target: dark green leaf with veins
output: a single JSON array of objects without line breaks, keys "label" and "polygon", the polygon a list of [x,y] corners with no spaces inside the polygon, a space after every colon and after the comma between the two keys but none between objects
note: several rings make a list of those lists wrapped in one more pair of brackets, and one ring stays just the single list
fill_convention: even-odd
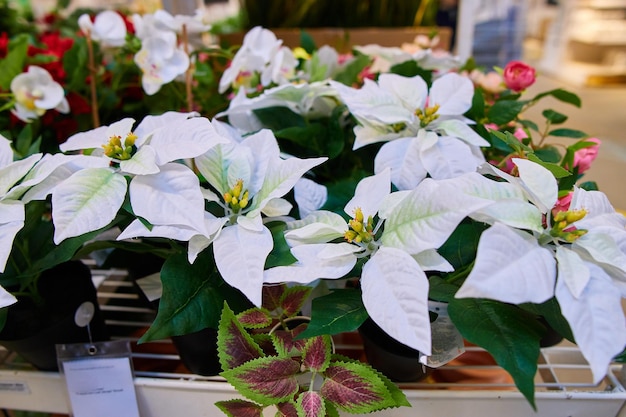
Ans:
[{"label": "dark green leaf with veins", "polygon": [[534,315],[515,306],[495,301],[480,299],[454,299],[449,301],[448,310],[450,317],[464,338],[471,342],[484,348],[493,356],[497,363],[507,371],[513,378],[517,387],[526,398],[533,408],[535,408],[534,393],[534,378],[537,371],[537,362],[539,355],[539,341],[542,336],[543,328],[536,320]]},{"label": "dark green leaf with veins", "polygon": [[331,335],[356,330],[365,321],[368,316],[363,304],[360,291],[352,289],[341,289],[324,296],[313,299],[312,304],[312,318],[305,332],[298,337],[309,337],[326,334]]}]

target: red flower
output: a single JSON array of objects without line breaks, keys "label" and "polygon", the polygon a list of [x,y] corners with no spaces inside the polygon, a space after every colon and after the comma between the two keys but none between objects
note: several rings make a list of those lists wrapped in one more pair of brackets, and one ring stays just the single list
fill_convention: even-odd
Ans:
[{"label": "red flower", "polygon": [[43,55],[54,56],[56,59],[50,63],[38,64],[50,73],[54,80],[62,84],[65,79],[66,75],[62,62],[62,57],[73,45],[73,38],[63,38],[56,32],[52,32],[50,33],[44,33],[40,35],[39,40],[43,47],[29,46],[28,52],[28,56]]},{"label": "red flower", "polygon": [[520,61],[511,61],[504,69],[503,76],[506,87],[516,92],[520,92],[524,90],[535,82],[536,73],[534,68]]},{"label": "red flower", "polygon": [[0,58],[5,58],[8,52],[8,46],[9,40],[8,35],[5,31],[0,34]]}]

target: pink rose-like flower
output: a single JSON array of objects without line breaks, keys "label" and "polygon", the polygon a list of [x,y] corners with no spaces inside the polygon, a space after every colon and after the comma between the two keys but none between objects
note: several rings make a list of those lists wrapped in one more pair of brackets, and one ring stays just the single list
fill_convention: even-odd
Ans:
[{"label": "pink rose-like flower", "polygon": [[586,142],[592,142],[597,144],[577,150],[574,154],[573,166],[578,167],[578,173],[580,174],[588,170],[595,159],[596,159],[601,141],[596,138],[590,138],[583,140]]},{"label": "pink rose-like flower", "polygon": [[535,82],[536,76],[535,69],[532,67],[520,61],[511,61],[505,66],[503,74],[504,82],[508,88],[516,92],[519,92],[524,90]]}]

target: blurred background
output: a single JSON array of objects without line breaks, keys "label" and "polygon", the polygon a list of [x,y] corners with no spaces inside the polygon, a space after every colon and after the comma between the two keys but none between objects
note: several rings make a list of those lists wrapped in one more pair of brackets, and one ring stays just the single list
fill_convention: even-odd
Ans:
[{"label": "blurred background", "polygon": [[[61,0],[69,11],[81,8],[123,8],[140,13],[164,8],[174,14],[193,14],[200,10],[206,20],[212,23],[216,34],[238,33],[239,39],[247,29],[259,25],[269,28],[291,28],[298,33],[300,28],[402,28],[419,26],[446,30],[441,46],[451,50],[463,59],[474,57],[476,63],[488,70],[495,66],[504,67],[509,60],[522,60],[536,67],[539,75],[537,83],[530,88],[530,93],[561,87],[574,91],[582,97],[583,105],[580,109],[554,101],[546,104],[570,116],[569,127],[582,130],[602,141],[598,159],[586,176],[587,180],[595,180],[617,208],[626,209],[626,193],[620,177],[626,173],[626,0],[112,0]],[[0,5],[10,2],[32,10],[35,17],[41,17],[57,6],[58,0],[0,0]],[[383,43],[382,32],[372,38],[369,43]],[[0,9],[0,27],[9,24]],[[529,116],[533,116],[532,111],[540,113],[542,109],[531,109]]]}]

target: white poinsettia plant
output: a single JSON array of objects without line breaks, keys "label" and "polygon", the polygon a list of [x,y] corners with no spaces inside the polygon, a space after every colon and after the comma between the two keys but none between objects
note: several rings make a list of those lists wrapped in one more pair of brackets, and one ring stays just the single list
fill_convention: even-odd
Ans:
[{"label": "white poinsettia plant", "polygon": [[[56,155],[37,155],[14,163],[4,145],[1,170],[11,173],[0,191],[0,210],[10,213],[0,224],[3,247],[8,249],[24,222],[24,206],[38,200],[50,204],[55,245],[81,244],[104,229],[119,228],[120,234],[110,246],[144,250],[151,245],[166,259],[161,272],[163,294],[157,318],[143,340],[216,328],[225,300],[232,308],[261,307],[263,288],[283,283],[316,286],[315,295],[341,288],[346,309],[340,320],[324,312],[335,311],[336,295],[318,295],[313,304],[307,338],[356,330],[368,316],[391,337],[420,352],[423,364],[433,352],[428,300],[447,302],[450,317],[464,338],[487,349],[513,377],[520,391],[534,404],[534,380],[541,341],[549,326],[565,338],[578,343],[598,382],[626,344],[626,325],[620,300],[626,295],[626,220],[593,184],[579,181],[597,154],[599,141],[580,131],[559,127],[568,117],[552,109],[543,110],[544,121],[527,120],[524,112],[547,96],[580,107],[579,97],[560,88],[530,96],[527,89],[534,81],[534,68],[515,61],[499,72],[484,73],[421,40],[402,48],[360,47],[346,57],[327,47],[314,51],[292,50],[264,28],[250,30],[219,82],[219,90],[230,102],[213,120],[195,112],[170,112],[147,116],[136,125],[131,117],[69,137]],[[135,60],[142,70],[144,90],[150,95],[190,68],[177,41],[181,30],[205,29],[199,21],[157,14],[135,18],[137,36],[144,42]],[[105,41],[101,21],[81,23],[96,39]],[[551,145],[548,137],[570,137],[573,143],[564,149]],[[13,256],[4,248],[0,258],[5,263]]]}]

